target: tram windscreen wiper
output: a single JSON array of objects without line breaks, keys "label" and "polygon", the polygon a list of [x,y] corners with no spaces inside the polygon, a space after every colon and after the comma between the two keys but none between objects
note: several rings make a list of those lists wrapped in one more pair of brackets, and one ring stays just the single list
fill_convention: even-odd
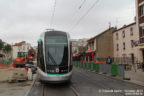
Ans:
[{"label": "tram windscreen wiper", "polygon": [[48,55],[54,65],[57,65],[54,59],[50,53],[48,49]]}]

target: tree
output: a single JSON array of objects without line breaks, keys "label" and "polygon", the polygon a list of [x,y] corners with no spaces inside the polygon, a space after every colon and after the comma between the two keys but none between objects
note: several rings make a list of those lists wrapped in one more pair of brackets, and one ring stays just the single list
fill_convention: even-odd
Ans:
[{"label": "tree", "polygon": [[12,49],[11,45],[8,44],[4,46],[4,51],[5,53],[9,53]]},{"label": "tree", "polygon": [[0,50],[2,50],[4,46],[4,44],[0,38]]}]

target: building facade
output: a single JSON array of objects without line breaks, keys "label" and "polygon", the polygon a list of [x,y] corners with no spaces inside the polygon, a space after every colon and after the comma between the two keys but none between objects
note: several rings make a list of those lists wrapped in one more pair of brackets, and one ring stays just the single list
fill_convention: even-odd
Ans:
[{"label": "building facade", "polygon": [[86,49],[87,45],[87,40],[89,39],[86,38],[82,38],[84,39],[72,40],[71,39],[72,43],[72,53],[74,54],[78,54],[82,52],[83,51],[85,51],[82,49]]},{"label": "building facade", "polygon": [[117,29],[112,27],[106,30],[100,34],[96,36],[96,58],[98,59],[103,58],[104,59],[108,57],[108,56],[113,57],[113,32]]},{"label": "building facade", "polygon": [[91,38],[86,42],[88,42],[88,46],[87,44],[88,47],[87,47],[89,51],[90,50],[96,51],[96,38],[94,37],[92,38]]},{"label": "building facade", "polygon": [[13,55],[13,59],[15,59],[17,56],[18,52],[28,52],[30,48],[31,49],[32,48],[30,44],[25,42],[26,41],[22,41],[22,42],[17,43],[13,45],[12,50],[13,48],[13,53],[12,51]]},{"label": "building facade", "polygon": [[139,43],[137,48],[138,48],[140,52],[139,53],[138,55],[139,59],[140,62],[144,62],[144,0],[136,0],[136,19],[137,29],[139,33]]},{"label": "building facade", "polygon": [[114,50],[114,58],[116,58],[120,60],[120,59],[122,60],[123,58],[123,61],[119,62],[117,60],[117,63],[125,64],[126,63],[132,64],[133,63],[138,62],[138,54],[139,50],[136,46],[136,43],[139,39],[139,33],[136,29],[136,24],[135,22],[128,25],[125,25],[122,27],[118,29],[114,32],[113,33]]},{"label": "building facade", "polygon": [[114,27],[110,28],[101,33],[97,35],[92,38],[91,38],[87,41],[88,43],[88,48],[85,54],[84,53],[84,58],[86,61],[97,62],[101,62],[101,60],[104,64],[103,60],[104,62],[108,56],[113,57],[113,31],[117,30],[115,29],[117,28],[112,28]]},{"label": "building facade", "polygon": [[92,39],[91,37],[88,41],[87,39],[87,49],[85,53],[84,55],[83,53],[84,60],[86,61],[95,62],[95,60],[96,56],[95,58],[96,50],[96,38],[94,36]]}]

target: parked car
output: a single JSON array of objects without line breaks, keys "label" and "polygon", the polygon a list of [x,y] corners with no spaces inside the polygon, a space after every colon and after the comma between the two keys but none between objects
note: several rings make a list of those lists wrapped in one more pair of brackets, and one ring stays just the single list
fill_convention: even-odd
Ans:
[{"label": "parked car", "polygon": [[26,64],[25,66],[29,68],[31,68],[33,74],[36,73],[37,67],[36,65],[30,64]]}]

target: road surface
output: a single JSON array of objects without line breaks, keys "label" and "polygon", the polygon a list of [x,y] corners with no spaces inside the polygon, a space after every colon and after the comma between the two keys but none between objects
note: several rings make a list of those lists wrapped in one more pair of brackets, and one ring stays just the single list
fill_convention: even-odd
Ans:
[{"label": "road surface", "polygon": [[73,75],[70,83],[62,84],[41,84],[37,79],[35,82],[32,88],[28,94],[27,96],[144,96],[144,87],[142,86],[137,85],[132,83],[130,83],[120,80],[109,78],[105,76],[97,74],[93,72],[89,72],[88,70],[80,69],[81,68],[76,68],[74,67],[73,71]]}]

